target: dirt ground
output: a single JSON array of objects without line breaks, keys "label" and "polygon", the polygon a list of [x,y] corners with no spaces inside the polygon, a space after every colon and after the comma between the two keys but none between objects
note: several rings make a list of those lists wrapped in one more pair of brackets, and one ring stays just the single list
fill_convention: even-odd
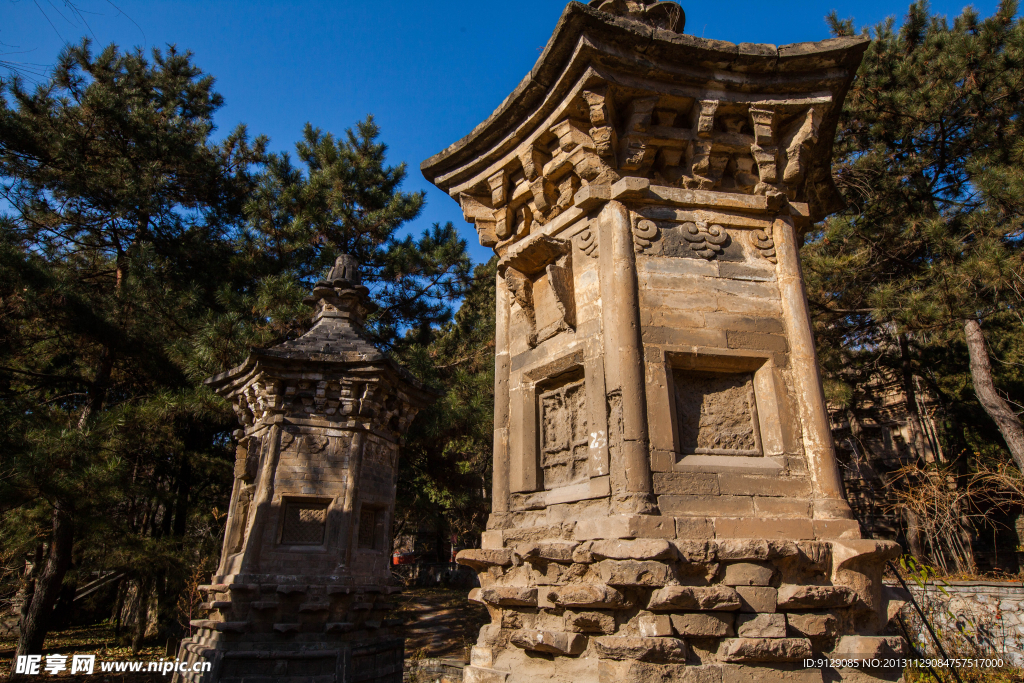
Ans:
[{"label": "dirt ground", "polygon": [[[467,591],[450,589],[409,589],[391,599],[397,604],[394,616],[405,620],[406,660],[442,657],[461,660],[468,655],[467,647],[475,642],[479,629],[489,621],[485,608],[467,602]],[[132,654],[130,648],[118,643],[110,624],[98,624],[89,626],[80,626],[49,634],[44,647],[43,655],[61,654],[68,655],[68,670],[72,654],[95,654],[98,661],[156,661],[164,658],[163,644],[150,643],[137,654]],[[70,675],[67,671],[54,675],[43,672],[39,675],[22,677],[24,681],[58,680],[64,683],[150,683],[158,681],[169,682],[172,674],[144,673],[100,673],[98,663],[94,675]],[[6,678],[10,672],[17,639],[0,637],[0,678]]]},{"label": "dirt ground", "polygon": [[439,657],[468,660],[468,647],[475,643],[481,627],[490,621],[486,608],[467,602],[467,591],[454,589],[410,589],[393,599],[397,605],[395,616],[405,619],[406,660]]}]

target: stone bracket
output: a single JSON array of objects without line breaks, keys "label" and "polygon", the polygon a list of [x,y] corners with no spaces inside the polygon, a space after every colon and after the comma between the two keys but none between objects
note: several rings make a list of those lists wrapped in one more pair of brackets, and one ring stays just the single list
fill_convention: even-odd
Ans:
[{"label": "stone bracket", "polygon": [[[530,329],[528,343],[532,347],[562,332],[576,330],[576,313],[570,243],[544,234],[539,235],[521,243],[499,263],[499,270],[504,276],[513,299],[520,307]],[[536,290],[540,285],[550,288],[557,314],[555,319],[538,330]]]}]

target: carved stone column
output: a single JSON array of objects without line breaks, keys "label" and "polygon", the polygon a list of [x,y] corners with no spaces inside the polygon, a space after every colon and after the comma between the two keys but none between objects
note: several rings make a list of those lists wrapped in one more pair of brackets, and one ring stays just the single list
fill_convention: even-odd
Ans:
[{"label": "carved stone column", "polygon": [[404,642],[389,619],[387,596],[397,592],[389,568],[399,446],[416,413],[430,398],[419,382],[368,342],[362,327],[365,315],[373,310],[353,259],[342,255],[326,281],[319,282],[306,302],[315,307],[314,327],[302,337],[250,355],[244,364],[207,380],[207,385],[232,402],[240,423],[234,485],[219,568],[210,585],[203,586],[209,617],[191,622],[198,631],[183,643],[178,657],[191,663],[210,663],[210,672],[177,674],[179,681],[236,683],[255,681],[401,683]]},{"label": "carved stone column", "polygon": [[785,46],[732,44],[683,35],[683,10],[669,2],[598,0],[568,5],[537,65],[502,105],[470,135],[422,164],[425,176],[459,202],[483,243],[498,254],[494,508],[481,549],[461,552],[458,561],[478,569],[482,587],[472,595],[491,612],[466,673],[466,681],[754,681],[893,680],[899,671],[824,672],[802,667],[810,655],[901,652],[902,640],[879,635],[886,620],[880,570],[897,545],[863,539],[840,487],[799,264],[799,233],[841,206],[831,175],[831,145],[842,102],[868,41],[859,37]]}]

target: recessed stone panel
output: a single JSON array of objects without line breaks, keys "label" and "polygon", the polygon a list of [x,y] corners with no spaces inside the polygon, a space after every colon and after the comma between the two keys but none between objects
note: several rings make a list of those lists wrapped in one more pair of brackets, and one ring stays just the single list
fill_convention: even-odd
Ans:
[{"label": "recessed stone panel", "polygon": [[762,456],[753,385],[753,372],[719,373],[674,369],[675,401],[681,451],[685,454]]},{"label": "recessed stone panel", "polygon": [[281,537],[281,545],[323,545],[326,528],[327,504],[314,502],[288,501],[284,503],[283,527]]}]

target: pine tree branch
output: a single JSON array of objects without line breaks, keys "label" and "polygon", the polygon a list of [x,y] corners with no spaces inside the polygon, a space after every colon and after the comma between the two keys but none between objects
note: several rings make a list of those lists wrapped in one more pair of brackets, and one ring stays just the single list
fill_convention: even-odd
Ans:
[{"label": "pine tree branch", "polygon": [[93,387],[92,382],[79,377],[64,375],[58,375],[21,370],[5,366],[0,366],[0,370],[17,374],[34,377],[42,379],[57,380],[74,383],[87,387]]}]

